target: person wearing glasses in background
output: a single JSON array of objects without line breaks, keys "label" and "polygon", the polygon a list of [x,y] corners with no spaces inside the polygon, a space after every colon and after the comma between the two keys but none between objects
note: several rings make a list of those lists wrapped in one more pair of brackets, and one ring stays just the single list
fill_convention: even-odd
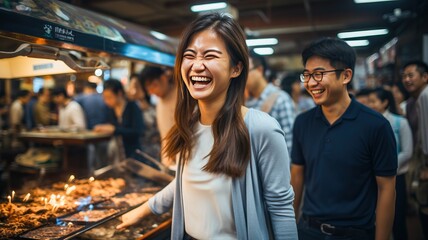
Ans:
[{"label": "person wearing glasses in background", "polygon": [[303,190],[305,190],[301,216],[298,225],[299,239],[364,239],[388,240],[391,232],[394,215],[395,193],[395,177],[397,169],[397,153],[394,135],[390,123],[379,113],[359,103],[349,95],[347,87],[353,76],[356,57],[354,50],[342,40],[330,38],[324,38],[310,44],[302,53],[304,69],[300,79],[318,106],[300,115],[296,119],[293,130],[291,181],[295,194],[294,208],[296,212],[296,219],[300,216],[298,211],[302,200]]}]

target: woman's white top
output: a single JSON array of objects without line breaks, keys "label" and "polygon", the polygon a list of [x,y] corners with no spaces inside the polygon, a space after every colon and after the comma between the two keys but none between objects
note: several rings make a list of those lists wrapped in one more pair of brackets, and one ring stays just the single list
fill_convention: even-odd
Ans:
[{"label": "woman's white top", "polygon": [[236,239],[236,233],[232,205],[232,178],[223,174],[213,174],[202,170],[207,163],[209,158],[208,154],[211,152],[214,140],[211,126],[202,125],[199,121],[196,127],[195,144],[193,151],[189,160],[185,165],[183,170],[182,181],[185,229],[186,233],[194,238],[203,240],[206,239],[219,239],[223,240]]}]

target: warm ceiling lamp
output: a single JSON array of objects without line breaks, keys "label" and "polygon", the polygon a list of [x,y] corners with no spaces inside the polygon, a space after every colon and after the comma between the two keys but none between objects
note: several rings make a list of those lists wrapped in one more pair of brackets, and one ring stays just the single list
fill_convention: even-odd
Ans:
[{"label": "warm ceiling lamp", "polygon": [[363,37],[372,36],[385,35],[389,33],[388,29],[374,29],[372,30],[355,31],[338,33],[338,38],[342,38],[343,39],[348,38]]},{"label": "warm ceiling lamp", "polygon": [[347,43],[347,44],[352,47],[356,47],[367,46],[369,45],[369,41],[367,40],[350,40],[345,42]]},{"label": "warm ceiling lamp", "polygon": [[398,1],[396,0],[354,0],[354,2],[358,4],[361,3],[368,3],[381,2],[394,1]]},{"label": "warm ceiling lamp", "polygon": [[198,12],[211,11],[221,9],[223,9],[227,7],[227,3],[225,2],[216,2],[214,3],[204,4],[200,4],[191,6],[191,11],[194,12]]},{"label": "warm ceiling lamp", "polygon": [[247,38],[246,43],[248,47],[257,46],[263,46],[274,45],[278,44],[278,40],[275,38],[260,38],[258,39],[248,39]]}]

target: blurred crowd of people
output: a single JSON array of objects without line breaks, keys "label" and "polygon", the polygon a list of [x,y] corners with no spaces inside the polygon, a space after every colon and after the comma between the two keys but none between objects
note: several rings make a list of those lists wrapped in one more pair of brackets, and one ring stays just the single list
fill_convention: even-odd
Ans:
[{"label": "blurred crowd of people", "polygon": [[376,88],[365,88],[360,90],[355,94],[358,101],[382,114],[391,124],[397,144],[398,164],[396,183],[396,198],[395,219],[393,232],[396,239],[407,239],[406,214],[413,209],[408,209],[409,206],[417,210],[425,237],[428,238],[428,144],[428,68],[427,64],[421,61],[410,61],[403,66],[402,70],[401,81],[395,82],[391,84],[379,86]]},{"label": "blurred crowd of people", "polygon": [[[135,150],[139,150],[157,159],[161,159],[160,150],[160,139],[165,136],[169,129],[174,124],[173,115],[175,108],[175,99],[176,93],[170,69],[148,66],[139,74],[133,74],[126,85],[115,79],[110,79],[102,83],[103,90],[100,94],[97,90],[99,83],[86,81],[81,92],[71,96],[65,87],[47,88],[41,87],[36,94],[28,90],[18,90],[11,105],[7,105],[3,95],[0,104],[0,125],[1,129],[8,132],[12,135],[24,130],[31,130],[56,129],[62,131],[78,132],[83,131],[92,131],[111,134],[117,137],[108,146],[98,143],[92,151],[92,157],[97,158],[101,155],[105,157],[107,148],[111,159],[123,159],[131,157],[141,159],[140,155]],[[98,148],[102,148],[101,152]]]}]

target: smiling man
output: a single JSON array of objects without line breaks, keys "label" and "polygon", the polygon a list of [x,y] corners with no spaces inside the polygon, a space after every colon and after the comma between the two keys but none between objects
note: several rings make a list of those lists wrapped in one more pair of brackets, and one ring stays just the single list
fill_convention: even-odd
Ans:
[{"label": "smiling man", "polygon": [[391,232],[394,214],[395,194],[395,178],[397,166],[397,154],[394,136],[389,122],[380,114],[359,103],[348,94],[347,86],[352,80],[356,56],[352,48],[343,41],[338,39],[325,38],[314,42],[303,51],[302,56],[304,67],[301,80],[318,106],[298,116],[293,129],[292,164],[292,183],[295,193],[294,209],[298,211],[301,202],[303,189],[305,190],[302,213],[298,226],[299,239],[357,239],[362,240],[367,239],[388,240]]},{"label": "smiling man", "polygon": [[406,107],[406,114],[413,134],[414,144],[414,152],[409,169],[410,170],[413,180],[412,186],[417,186],[412,190],[419,206],[419,215],[426,240],[428,237],[428,120],[428,65],[422,61],[417,60],[406,63],[403,68],[402,80],[403,84],[411,96],[408,100]]}]

